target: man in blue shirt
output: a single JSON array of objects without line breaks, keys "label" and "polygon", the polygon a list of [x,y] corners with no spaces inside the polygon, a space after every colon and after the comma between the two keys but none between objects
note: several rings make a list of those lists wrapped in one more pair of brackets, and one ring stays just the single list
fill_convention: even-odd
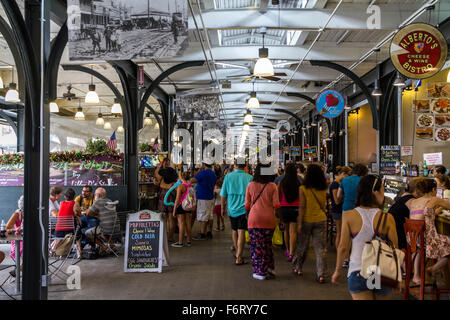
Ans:
[{"label": "man in blue shirt", "polygon": [[197,219],[201,224],[201,231],[199,237],[192,238],[195,240],[204,240],[212,238],[212,223],[208,223],[213,221],[214,195],[214,188],[217,179],[216,175],[212,169],[211,164],[203,163],[202,169],[195,177],[191,179],[191,183],[197,183],[196,189],[197,205]]},{"label": "man in blue shirt", "polygon": [[247,230],[247,219],[245,215],[246,211],[245,206],[245,197],[247,186],[253,179],[253,177],[244,171],[246,163],[238,161],[237,169],[226,175],[220,192],[221,200],[221,204],[222,216],[225,210],[225,205],[227,205],[228,213],[230,217],[232,232],[232,238],[235,250],[236,250],[236,265],[240,265],[245,263],[242,258],[245,241],[245,230]]}]

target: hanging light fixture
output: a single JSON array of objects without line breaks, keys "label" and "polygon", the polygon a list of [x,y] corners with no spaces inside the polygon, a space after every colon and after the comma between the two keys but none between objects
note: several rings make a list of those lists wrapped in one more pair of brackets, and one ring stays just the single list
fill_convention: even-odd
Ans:
[{"label": "hanging light fixture", "polygon": [[124,131],[124,130],[123,126],[119,126],[117,129],[118,134],[119,133],[123,133]]},{"label": "hanging light fixture", "polygon": [[244,122],[251,123],[253,123],[253,118],[250,110],[247,110],[247,114],[246,112],[244,119]]},{"label": "hanging light fixture", "polygon": [[248,132],[250,129],[250,127],[248,123],[246,122],[244,122],[243,129],[243,131]]},{"label": "hanging light fixture", "polygon": [[274,74],[274,68],[269,58],[268,60],[268,48],[265,48],[264,45],[265,29],[262,33],[263,37],[263,48],[259,48],[259,58],[256,63],[254,69],[254,76],[263,77],[273,76]]},{"label": "hanging light fixture", "polygon": [[98,117],[96,121],[96,125],[100,125],[99,126],[106,124],[105,123],[102,113],[99,112],[98,115]]},{"label": "hanging light fixture", "polygon": [[144,125],[151,125],[152,123],[152,121],[150,117],[150,112],[147,112],[146,116],[144,120]]},{"label": "hanging light fixture", "polygon": [[107,122],[105,123],[103,128],[106,130],[108,130],[112,128],[111,123],[109,122]]},{"label": "hanging light fixture", "polygon": [[53,113],[57,113],[59,112],[59,108],[56,102],[50,102],[49,106],[50,108],[50,112]]},{"label": "hanging light fixture", "polygon": [[375,85],[374,89],[371,94],[373,95],[371,96],[382,96],[382,92],[380,88],[379,81],[377,78],[375,81]]},{"label": "hanging light fixture", "polygon": [[[91,83],[89,86],[89,91],[86,96],[85,99],[85,103],[91,104],[95,104],[99,103],[99,99],[98,95],[95,90],[96,90],[96,86],[93,83],[93,77],[91,74]],[[92,67],[91,68],[92,70]]]},{"label": "hanging light fixture", "polygon": [[260,108],[260,104],[258,99],[257,98],[255,90],[255,84],[253,81],[253,90],[250,94],[251,97],[250,98],[247,103],[247,108],[250,109],[258,109]]},{"label": "hanging light fixture", "polygon": [[405,82],[399,72],[397,72],[396,78],[393,84],[393,85],[398,87],[402,86],[405,86]]},{"label": "hanging light fixture", "polygon": [[20,99],[19,94],[17,90],[17,85],[18,84],[14,83],[14,68],[12,71],[12,81],[9,85],[9,89],[6,94],[5,97],[5,101],[8,102],[20,102]]},{"label": "hanging light fixture", "polygon": [[85,120],[85,117],[81,107],[78,107],[77,112],[75,115],[75,120]]},{"label": "hanging light fixture", "polygon": [[159,128],[159,123],[156,123],[154,127],[154,129],[158,130],[160,127]]},{"label": "hanging light fixture", "polygon": [[122,114],[122,109],[118,99],[116,97],[114,100],[114,103],[111,109],[111,113],[114,114]]},{"label": "hanging light fixture", "polygon": [[[382,90],[381,92],[380,86],[379,79],[376,79],[375,81],[375,85],[374,89],[371,94],[373,96],[381,96],[382,94]],[[376,62],[377,74],[377,78],[379,77],[378,60],[378,53],[380,50],[381,49],[377,48],[374,50],[376,53]]]}]

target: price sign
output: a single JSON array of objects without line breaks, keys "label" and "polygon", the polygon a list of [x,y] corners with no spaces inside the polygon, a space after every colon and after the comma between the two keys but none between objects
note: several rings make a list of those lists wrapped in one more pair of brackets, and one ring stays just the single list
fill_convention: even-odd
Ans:
[{"label": "price sign", "polygon": [[442,156],[442,152],[438,152],[440,153],[426,153],[423,155],[424,159],[425,160],[427,165],[442,165],[443,161]]},{"label": "price sign", "polygon": [[148,210],[144,210],[130,215],[127,220],[126,227],[124,270],[126,272],[162,272],[163,258],[163,248],[162,243],[164,232],[163,224],[160,214]]},{"label": "price sign", "polygon": [[395,167],[397,162],[400,162],[401,147],[398,145],[386,145],[381,147],[380,164],[380,171],[382,174],[389,175],[395,175]]}]

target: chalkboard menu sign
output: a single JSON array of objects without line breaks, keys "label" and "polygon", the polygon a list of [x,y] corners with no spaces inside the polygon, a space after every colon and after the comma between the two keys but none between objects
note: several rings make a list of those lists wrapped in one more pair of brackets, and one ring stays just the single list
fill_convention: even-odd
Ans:
[{"label": "chalkboard menu sign", "polygon": [[381,146],[380,161],[380,172],[381,174],[390,175],[395,175],[396,168],[395,167],[397,162],[400,162],[401,152],[401,146],[397,145],[384,145],[386,146]]},{"label": "chalkboard menu sign", "polygon": [[124,263],[124,268],[125,272],[162,272],[163,258],[163,249],[162,245],[163,233],[163,223],[159,214],[148,210],[144,210],[137,213],[129,215],[126,225],[125,256]]},{"label": "chalkboard menu sign", "polygon": [[312,146],[308,148],[304,148],[303,153],[303,158],[304,160],[308,160],[310,158],[317,158],[317,146]]}]

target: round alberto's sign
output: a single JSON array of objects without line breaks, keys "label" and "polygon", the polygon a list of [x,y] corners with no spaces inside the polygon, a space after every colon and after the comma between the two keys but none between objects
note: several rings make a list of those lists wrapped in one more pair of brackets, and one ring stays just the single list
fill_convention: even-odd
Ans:
[{"label": "round alberto's sign", "polygon": [[430,25],[422,23],[415,23],[407,26],[398,31],[391,41],[390,52],[391,59],[393,64],[398,71],[405,76],[412,79],[424,79],[435,75],[444,66],[447,55],[447,46],[446,39],[438,29]]},{"label": "round alberto's sign", "polygon": [[345,106],[345,102],[344,98],[338,91],[329,89],[331,90],[326,90],[320,93],[316,100],[316,107],[320,115],[327,118],[334,118],[340,115],[343,111]]}]

